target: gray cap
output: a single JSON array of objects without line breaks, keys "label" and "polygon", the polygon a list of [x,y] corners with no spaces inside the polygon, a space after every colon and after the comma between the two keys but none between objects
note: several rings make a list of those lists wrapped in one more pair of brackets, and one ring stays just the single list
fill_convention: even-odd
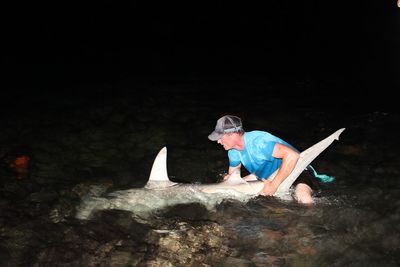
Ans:
[{"label": "gray cap", "polygon": [[212,141],[216,141],[220,139],[223,135],[229,133],[240,132],[242,129],[242,122],[240,118],[236,116],[229,115],[225,115],[219,119],[218,120],[214,131],[207,137]]}]

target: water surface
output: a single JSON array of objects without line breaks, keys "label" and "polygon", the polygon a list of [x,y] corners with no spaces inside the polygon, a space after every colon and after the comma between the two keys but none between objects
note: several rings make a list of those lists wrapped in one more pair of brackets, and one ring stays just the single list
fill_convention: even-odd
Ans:
[{"label": "water surface", "polygon": [[[0,136],[2,158],[1,173],[0,260],[3,266],[202,266],[315,266],[399,266],[400,218],[398,136],[399,114],[384,110],[353,109],[338,97],[334,97],[322,107],[318,107],[312,94],[302,98],[299,94],[289,97],[280,91],[286,84],[277,85],[260,80],[256,83],[235,81],[196,83],[172,83],[136,84],[135,92],[121,85],[115,90],[104,87],[24,95],[16,93],[12,100],[19,103],[18,109],[3,108],[1,119],[3,126]],[[155,211],[145,218],[129,211],[110,209],[96,212],[89,220],[76,219],[76,214],[82,199],[89,195],[104,196],[115,191],[141,187],[146,183],[154,157],[163,146],[168,147],[168,174],[173,181],[184,183],[216,183],[227,169],[226,153],[219,145],[208,140],[207,136],[213,129],[218,118],[226,114],[235,114],[242,117],[246,130],[266,130],[281,137],[301,150],[306,148],[344,126],[347,131],[313,162],[319,172],[335,176],[335,182],[324,185],[315,195],[316,205],[307,206],[272,198],[258,197],[243,202],[229,199],[217,203],[211,208],[201,203],[186,203]],[[31,159],[29,178],[17,180],[9,163],[18,154],[28,154]],[[253,88],[255,97],[249,100],[238,94],[228,94],[220,90],[230,86]],[[283,99],[292,104],[290,108],[280,108]],[[262,92],[266,87],[270,92],[267,98]],[[135,94],[140,89],[146,94]]]}]

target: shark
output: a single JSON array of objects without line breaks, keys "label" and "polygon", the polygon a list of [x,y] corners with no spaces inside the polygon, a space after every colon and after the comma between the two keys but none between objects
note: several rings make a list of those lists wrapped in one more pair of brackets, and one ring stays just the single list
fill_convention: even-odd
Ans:
[{"label": "shark", "polygon": [[[148,181],[143,188],[135,188],[124,190],[119,190],[103,195],[105,190],[91,190],[91,192],[102,192],[100,193],[93,193],[82,197],[81,202],[77,208],[76,218],[84,220],[90,219],[93,213],[98,210],[115,209],[129,211],[133,213],[135,217],[142,218],[147,218],[155,213],[168,207],[181,204],[198,203],[204,205],[207,209],[214,210],[216,205],[227,199],[232,199],[245,202],[257,196],[264,186],[263,182],[258,180],[247,181],[241,177],[240,172],[236,172],[230,175],[228,179],[222,182],[205,184],[197,183],[176,183],[169,178],[167,168],[167,147],[163,147],[158,153],[153,163]],[[274,195],[274,197],[284,200],[293,200],[291,186],[296,179],[310,164],[316,157],[332,144],[334,140],[339,140],[339,136],[346,128],[341,128],[330,135],[302,152],[295,167],[291,173],[280,185]],[[275,178],[277,171],[267,178],[272,181]]]}]

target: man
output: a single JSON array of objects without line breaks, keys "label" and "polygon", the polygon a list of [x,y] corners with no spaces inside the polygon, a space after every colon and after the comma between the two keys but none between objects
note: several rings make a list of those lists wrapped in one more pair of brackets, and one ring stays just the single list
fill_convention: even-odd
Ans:
[{"label": "man", "polygon": [[[243,179],[247,180],[252,180],[256,179],[261,180],[264,184],[262,191],[258,194],[272,196],[276,191],[279,186],[289,175],[293,170],[299,158],[299,151],[281,139],[265,131],[257,131],[245,132],[243,128],[241,119],[237,116],[227,115],[218,119],[215,129],[208,137],[211,141],[216,141],[220,144],[228,151],[229,164],[228,175],[223,178],[228,179],[229,175],[240,169],[242,164],[250,174]],[[317,187],[317,182],[306,170],[296,180],[293,184],[295,187],[295,196],[298,202],[303,203],[313,203],[312,193]],[[278,171],[273,181],[266,180],[276,169]]]}]

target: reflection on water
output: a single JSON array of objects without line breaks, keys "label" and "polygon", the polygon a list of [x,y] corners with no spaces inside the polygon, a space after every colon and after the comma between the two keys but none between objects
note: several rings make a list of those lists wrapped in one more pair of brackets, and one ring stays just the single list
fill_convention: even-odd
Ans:
[{"label": "reflection on water", "polygon": [[[307,207],[290,203],[284,203],[271,199],[257,198],[246,205],[231,203],[222,205],[216,215],[217,219],[228,235],[230,244],[240,252],[241,257],[254,261],[264,254],[286,264],[299,266],[325,266],[329,265],[342,266],[352,265],[363,266],[380,266],[384,261],[386,265],[393,266],[397,265],[399,259],[397,255],[400,241],[398,232],[400,215],[398,205],[399,190],[392,190],[386,194],[387,202],[382,203],[381,196],[375,196],[369,191],[373,188],[361,189],[355,190],[348,190],[337,195],[324,196],[316,205]],[[369,205],[377,201],[380,205]],[[368,195],[368,202],[364,202],[366,195]]]},{"label": "reflection on water", "polygon": [[[344,184],[333,183],[316,195],[316,205],[305,206],[294,202],[278,200],[274,198],[258,197],[241,201],[230,199],[213,203],[215,210],[210,209],[210,204],[203,195],[203,205],[200,198],[196,203],[178,204],[152,211],[152,215],[141,221],[161,236],[158,251],[153,251],[152,262],[160,265],[164,260],[169,260],[179,265],[184,265],[188,258],[193,258],[192,264],[200,264],[196,260],[202,259],[212,266],[212,262],[218,262],[222,264],[234,263],[243,266],[251,265],[258,266],[272,265],[307,266],[381,266],[383,261],[388,266],[396,266],[399,260],[398,253],[400,242],[398,231],[400,219],[399,197],[400,189],[389,189],[384,192],[371,187],[350,188]],[[200,242],[213,249],[217,249],[207,242],[221,246],[221,253],[207,257],[208,252],[198,248],[185,251],[186,247],[195,246]],[[126,218],[136,218],[139,211],[131,207],[131,213],[125,213]],[[182,190],[177,189],[178,194],[182,194],[182,203],[186,197]],[[102,223],[102,217],[95,216],[93,220]],[[196,236],[205,239],[200,241]],[[144,201],[152,202],[151,198]],[[163,255],[167,250],[169,255]],[[338,177],[339,180],[347,177]],[[161,201],[155,198],[155,202]]]}]

